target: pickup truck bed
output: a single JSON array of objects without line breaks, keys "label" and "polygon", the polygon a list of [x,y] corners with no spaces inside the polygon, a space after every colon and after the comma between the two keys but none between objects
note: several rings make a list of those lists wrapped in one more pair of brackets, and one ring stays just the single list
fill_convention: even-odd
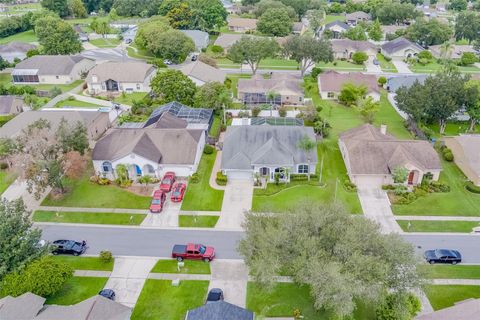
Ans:
[{"label": "pickup truck bed", "polygon": [[172,254],[185,254],[187,250],[187,246],[185,245],[174,245],[172,252]]}]

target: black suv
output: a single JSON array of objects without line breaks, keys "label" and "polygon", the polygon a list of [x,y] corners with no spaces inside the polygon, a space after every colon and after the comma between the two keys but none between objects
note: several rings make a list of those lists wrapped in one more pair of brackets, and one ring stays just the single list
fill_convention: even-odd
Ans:
[{"label": "black suv", "polygon": [[424,256],[427,262],[431,264],[440,263],[447,263],[455,265],[456,264],[461,262],[462,260],[461,254],[457,250],[443,249],[436,249],[434,250],[429,250],[425,251]]},{"label": "black suv", "polygon": [[57,240],[52,243],[52,245],[53,249],[52,254],[56,255],[57,254],[71,254],[75,256],[81,255],[82,254],[86,251],[87,247],[86,243],[85,241],[79,242],[77,242],[73,240]]}]

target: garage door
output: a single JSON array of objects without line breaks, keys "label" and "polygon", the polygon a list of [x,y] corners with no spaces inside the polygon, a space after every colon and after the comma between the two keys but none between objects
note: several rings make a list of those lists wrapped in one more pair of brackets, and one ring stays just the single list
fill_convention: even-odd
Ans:
[{"label": "garage door", "polygon": [[246,171],[242,171],[239,170],[235,171],[227,171],[227,174],[228,180],[252,180],[253,176],[253,172],[250,170]]},{"label": "garage door", "polygon": [[381,187],[384,183],[384,176],[369,175],[365,176],[360,176],[356,175],[358,176],[354,176],[354,181],[357,186],[361,188],[364,187],[372,188],[373,187]]}]

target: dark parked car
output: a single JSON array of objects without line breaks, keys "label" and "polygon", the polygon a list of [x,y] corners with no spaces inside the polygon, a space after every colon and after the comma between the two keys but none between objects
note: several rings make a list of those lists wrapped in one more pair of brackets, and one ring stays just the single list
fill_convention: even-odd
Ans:
[{"label": "dark parked car", "polygon": [[462,260],[461,254],[457,250],[443,249],[436,249],[434,250],[429,250],[425,251],[424,256],[427,262],[431,264],[440,263],[445,263],[454,264],[454,265],[461,262]]},{"label": "dark parked car", "polygon": [[52,243],[52,245],[53,249],[52,254],[56,255],[57,254],[71,254],[75,256],[81,255],[82,254],[86,251],[87,247],[86,243],[85,241],[79,242],[77,242],[73,240],[57,240]]},{"label": "dark parked car", "polygon": [[223,291],[221,289],[217,288],[212,288],[209,292],[206,300],[206,304],[212,303],[214,302],[223,301],[224,299]]},{"label": "dark parked car", "polygon": [[113,301],[115,298],[115,292],[111,289],[104,289],[99,292],[99,295],[104,297]]}]

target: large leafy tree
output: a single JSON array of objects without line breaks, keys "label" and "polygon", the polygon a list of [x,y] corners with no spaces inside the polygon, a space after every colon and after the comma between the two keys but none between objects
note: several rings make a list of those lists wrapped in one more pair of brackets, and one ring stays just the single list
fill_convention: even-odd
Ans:
[{"label": "large leafy tree", "polygon": [[374,7],[372,11],[373,16],[376,20],[378,18],[382,24],[399,24],[403,23],[408,20],[414,19],[420,16],[422,14],[418,11],[417,11],[414,5],[409,3],[395,2],[390,1],[386,1]]},{"label": "large leafy tree", "polygon": [[208,82],[202,86],[198,89],[195,95],[194,102],[195,107],[215,109],[215,110],[219,110],[223,108],[228,107],[232,104],[232,99],[231,94],[224,84],[217,82]]},{"label": "large leafy tree", "polygon": [[[381,235],[378,225],[368,220],[354,217],[338,206],[321,206],[310,204],[293,206],[288,215],[276,215],[257,213],[247,213],[245,223],[246,237],[240,241],[239,250],[249,268],[250,273],[261,286],[268,288],[274,286],[276,276],[282,273],[290,274],[298,284],[306,284],[310,286],[315,308],[328,310],[340,317],[350,316],[356,307],[356,300],[377,305],[383,302],[388,291],[399,295],[406,294],[412,289],[417,288],[423,281],[416,271],[418,259],[412,246],[396,234]],[[400,305],[397,310],[400,314],[407,311],[404,305]]]},{"label": "large leafy tree", "polygon": [[58,14],[61,17],[65,17],[69,15],[70,11],[69,12],[68,0],[42,0],[41,3],[42,7],[43,7]]},{"label": "large leafy tree", "polygon": [[155,16],[146,21],[139,24],[139,27],[135,38],[135,42],[140,48],[147,49],[148,44],[157,41],[157,37],[162,33],[166,31],[171,29],[167,17]]},{"label": "large leafy tree", "polygon": [[410,26],[406,31],[406,37],[412,41],[419,43],[424,46],[436,45],[441,44],[445,42],[450,39],[453,35],[453,31],[449,25],[440,22],[439,20],[435,19],[426,20],[422,19],[418,19],[415,23]]},{"label": "large leafy tree", "polygon": [[82,45],[77,34],[71,25],[61,19],[50,16],[41,18],[36,21],[35,32],[42,47],[42,53],[49,55],[65,55],[77,53],[82,50]]},{"label": "large leafy tree", "polygon": [[299,19],[301,19],[306,12],[309,8],[310,2],[312,0],[279,0],[287,6],[289,6],[295,9],[296,12]]},{"label": "large leafy tree", "polygon": [[171,29],[165,32],[156,34],[151,40],[150,42],[147,42],[147,48],[153,53],[157,56],[164,59],[168,59],[175,63],[180,63],[184,62],[186,58],[189,54],[195,50],[195,45],[193,40],[180,31]]},{"label": "large leafy tree", "polygon": [[457,11],[465,11],[467,8],[467,0],[450,0],[449,3],[449,9],[451,9]]},{"label": "large leafy tree", "polygon": [[192,12],[188,4],[186,3],[181,3],[179,6],[172,9],[168,12],[166,16],[169,21],[171,26],[176,29],[187,29],[191,26],[192,22]]},{"label": "large leafy tree", "polygon": [[76,18],[84,18],[87,16],[87,12],[83,2],[81,1],[83,0],[69,0],[68,2],[69,10],[70,14]]},{"label": "large leafy tree", "polygon": [[148,0],[115,0],[112,7],[116,9],[118,15],[127,17],[132,16],[148,16],[148,12],[150,1]]},{"label": "large leafy tree", "polygon": [[180,71],[178,70],[170,69],[165,71],[158,71],[155,77],[152,79],[151,84],[152,91],[161,99],[166,103],[173,101],[177,101],[186,105],[192,106],[194,102],[194,98],[196,91],[196,86],[194,82]]},{"label": "large leafy tree", "polygon": [[188,2],[193,14],[192,21],[193,27],[202,30],[207,31],[217,29],[224,25],[226,21],[228,14],[221,1],[219,0],[188,0]]},{"label": "large leafy tree", "polygon": [[297,18],[297,15],[295,9],[289,6],[287,6],[280,1],[276,0],[261,0],[256,6],[255,12],[254,13],[257,18],[263,15],[263,13],[269,9],[283,9],[287,11],[289,16],[292,20]]},{"label": "large leafy tree", "polygon": [[405,87],[400,87],[396,92],[395,100],[396,100],[398,108],[406,113],[413,119],[418,122],[425,121],[427,117],[423,103],[427,94],[426,89],[419,81],[415,81],[413,85],[409,88]]},{"label": "large leafy tree", "polygon": [[480,16],[477,12],[471,11],[465,11],[459,13],[456,18],[455,23],[455,37],[457,40],[466,39],[470,42],[479,38],[480,30]]},{"label": "large leafy tree", "polygon": [[469,131],[474,131],[476,125],[480,120],[480,80],[471,80],[466,83],[465,94],[465,104],[467,113],[470,118],[470,122]]},{"label": "large leafy tree", "polygon": [[300,68],[302,77],[308,69],[319,62],[329,62],[333,61],[333,52],[330,41],[323,39],[316,39],[312,37],[302,36],[290,36],[284,45],[284,52],[286,56],[296,61],[300,64]]},{"label": "large leafy tree", "polygon": [[32,261],[47,253],[48,248],[38,246],[41,236],[41,230],[32,228],[32,223],[30,219],[30,215],[21,199],[9,202],[3,198],[0,203],[0,280],[8,273],[16,271],[22,268]]},{"label": "large leafy tree", "polygon": [[257,23],[257,30],[262,33],[274,36],[285,36],[291,33],[293,27],[293,23],[290,18],[287,10],[282,8],[272,8],[266,10],[259,19]]},{"label": "large leafy tree", "polygon": [[358,25],[354,27],[349,29],[342,34],[342,36],[351,40],[358,41],[362,41],[367,40],[367,37],[365,29],[362,26]]},{"label": "large leafy tree", "polygon": [[383,37],[383,31],[382,33],[381,25],[378,19],[377,19],[369,26],[368,33],[369,38],[375,41],[381,41]]},{"label": "large leafy tree", "polygon": [[233,61],[237,63],[247,63],[250,67],[252,69],[252,73],[255,74],[258,68],[259,64],[263,59],[275,56],[279,49],[279,47],[276,41],[268,38],[260,37],[243,36],[239,41],[232,45],[228,52],[228,57]]}]

